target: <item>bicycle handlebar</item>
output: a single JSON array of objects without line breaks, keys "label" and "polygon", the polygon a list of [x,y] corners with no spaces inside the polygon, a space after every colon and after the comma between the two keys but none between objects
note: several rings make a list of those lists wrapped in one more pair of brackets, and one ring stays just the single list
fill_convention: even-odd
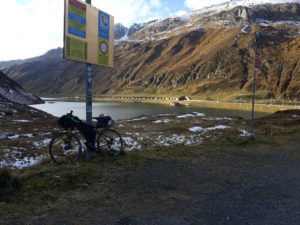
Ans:
[{"label": "bicycle handlebar", "polygon": [[73,110],[71,110],[70,113],[67,113],[67,116],[73,116]]},{"label": "bicycle handlebar", "polygon": [[[100,117],[104,116],[104,114],[101,114],[97,117],[92,117],[92,119],[96,120]],[[67,113],[68,116],[73,116],[73,110],[71,110],[70,113]]]},{"label": "bicycle handlebar", "polygon": [[100,118],[106,116],[103,114],[101,114],[97,117],[93,117],[91,118],[96,120]]}]

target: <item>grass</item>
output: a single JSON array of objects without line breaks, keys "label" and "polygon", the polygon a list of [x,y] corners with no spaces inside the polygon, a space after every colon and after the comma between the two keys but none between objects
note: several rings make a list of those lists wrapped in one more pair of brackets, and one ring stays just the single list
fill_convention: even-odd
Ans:
[{"label": "grass", "polygon": [[[59,167],[52,167],[52,166],[40,168],[35,170],[34,169],[30,169],[18,175],[18,178],[22,184],[22,188],[11,194],[7,196],[9,201],[17,202],[21,199],[23,203],[31,204],[35,204],[39,205],[50,196],[57,198],[61,193],[77,188],[82,184],[89,181],[89,176],[95,179],[101,178],[101,174],[97,173],[92,173],[94,171],[93,165],[85,166],[85,163],[80,165],[76,165]],[[94,175],[89,175],[91,173]]]},{"label": "grass", "polygon": [[[104,201],[110,201],[110,192],[108,189],[117,182],[118,177],[122,177],[124,173],[142,165],[146,162],[146,158],[139,154],[134,153],[119,157],[95,158],[90,162],[83,161],[77,164],[57,166],[49,161],[34,167],[16,172],[12,176],[12,170],[0,170],[1,193],[0,198],[0,206],[5,203],[5,208],[1,207],[0,213],[0,217],[15,215],[15,217],[19,218],[25,215],[39,214],[45,210],[48,211],[55,207],[59,207],[57,202],[64,201],[68,201],[68,196],[73,195],[77,196],[84,195],[85,192],[96,185],[98,187],[93,194],[108,198]],[[4,192],[2,188],[3,184],[7,184]]]},{"label": "grass", "polygon": [[[191,146],[179,145],[142,151],[131,152],[121,157],[94,158],[91,162],[81,162],[77,164],[70,165],[56,166],[50,162],[16,173],[6,170],[1,180],[10,181],[16,178],[22,185],[6,193],[6,197],[1,199],[6,205],[1,208],[0,216],[13,215],[18,218],[28,215],[42,215],[46,212],[52,211],[57,213],[70,207],[78,208],[82,205],[92,207],[100,205],[114,212],[120,209],[120,204],[131,204],[131,210],[136,210],[145,203],[151,202],[152,194],[157,197],[156,201],[163,206],[176,209],[176,204],[187,204],[194,199],[193,192],[183,191],[179,181],[178,185],[169,179],[170,174],[165,175],[165,171],[155,168],[156,164],[165,170],[167,165],[174,169],[174,177],[181,176],[182,169],[186,167],[186,171],[194,167],[199,168],[199,174],[195,171],[186,176],[197,176],[193,178],[184,179],[186,183],[197,178],[191,185],[199,184],[203,201],[218,192],[224,185],[241,185],[252,171],[256,171],[256,168],[269,169],[277,166],[269,163],[273,157],[282,159],[282,150],[279,146],[283,144],[281,138],[268,136],[253,139],[245,138],[222,139],[215,142],[205,143],[198,146]],[[285,150],[283,160],[289,155],[299,157],[299,152],[289,150]],[[152,169],[157,171],[152,174]],[[149,177],[143,175],[148,173]],[[166,177],[160,179],[161,175]],[[273,149],[274,144],[277,148]]]},{"label": "grass", "polygon": [[272,136],[265,136],[263,137],[258,137],[250,138],[252,137],[244,138],[232,138],[222,139],[218,141],[220,145],[229,146],[243,147],[260,145],[261,144],[274,144],[276,143],[276,139]]},{"label": "grass", "polygon": [[63,194],[69,191],[77,189],[85,189],[92,183],[103,181],[104,173],[108,167],[115,168],[121,168],[134,166],[138,166],[144,163],[146,159],[139,154],[126,154],[125,156],[119,157],[94,158],[92,162],[88,162],[84,161],[76,164],[57,166],[50,162],[45,162],[45,163],[29,169],[17,173],[13,176],[11,170],[0,170],[0,181],[1,187],[0,197],[0,201],[18,202],[20,201],[27,205],[37,206],[38,205],[42,205],[45,200],[54,200],[58,198]]},{"label": "grass", "polygon": [[[277,127],[272,128],[272,135],[261,135],[252,139],[244,137],[240,137],[238,133],[227,133],[216,140],[207,141],[195,146],[177,145],[170,147],[152,147],[147,150],[130,152],[121,157],[95,157],[90,163],[84,160],[76,164],[57,166],[50,161],[46,161],[39,165],[25,170],[6,170],[0,171],[0,181],[1,187],[7,187],[0,198],[0,224],[2,218],[20,218],[43,215],[72,215],[72,209],[78,213],[92,208],[101,209],[114,213],[119,211],[131,213],[138,212],[140,208],[148,209],[154,207],[165,207],[174,209],[181,204],[190,204],[197,196],[198,190],[201,190],[201,202],[217,193],[228,184],[243,187],[249,175],[276,168],[283,163],[287,165],[300,157],[297,147],[299,134],[299,127],[296,123],[298,118],[293,118],[293,124],[290,123],[290,117],[298,112],[276,114],[256,121],[257,131],[262,131],[267,122],[276,120]],[[188,127],[183,122],[182,127]],[[190,188],[195,188],[191,193]],[[168,130],[174,128],[169,126]],[[288,127],[284,126],[288,123]],[[149,202],[153,204],[149,206]]]},{"label": "grass", "polygon": [[21,182],[18,177],[14,176],[10,170],[4,169],[0,169],[0,201],[1,199],[1,198],[5,198],[5,196],[9,195],[14,192],[19,190],[22,187]]}]

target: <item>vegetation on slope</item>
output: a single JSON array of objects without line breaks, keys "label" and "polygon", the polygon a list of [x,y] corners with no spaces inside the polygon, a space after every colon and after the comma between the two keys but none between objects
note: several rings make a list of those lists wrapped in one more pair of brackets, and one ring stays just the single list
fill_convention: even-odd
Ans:
[{"label": "vegetation on slope", "polygon": [[[240,98],[247,100],[252,88],[255,49],[254,41],[259,34],[259,45],[257,51],[261,53],[262,63],[261,72],[257,78],[257,87],[260,99],[299,99],[300,93],[298,89],[300,77],[299,68],[299,52],[300,41],[298,21],[299,4],[262,6],[251,9],[238,7],[229,11],[220,12],[216,14],[192,14],[191,18],[182,24],[178,24],[168,31],[171,21],[165,20],[151,23],[134,34],[135,40],[120,42],[115,46],[115,67],[111,69],[94,67],[94,95],[102,94],[167,95],[176,96],[185,94],[200,97],[207,96],[211,98],[218,93],[222,93],[223,100],[233,100]],[[58,59],[44,60],[13,66],[5,70],[11,78],[16,80],[29,90],[41,95],[85,95],[85,68],[83,64]],[[150,39],[146,38],[147,32],[153,34]],[[284,18],[289,21],[292,17],[296,22],[287,21],[281,22]]]}]

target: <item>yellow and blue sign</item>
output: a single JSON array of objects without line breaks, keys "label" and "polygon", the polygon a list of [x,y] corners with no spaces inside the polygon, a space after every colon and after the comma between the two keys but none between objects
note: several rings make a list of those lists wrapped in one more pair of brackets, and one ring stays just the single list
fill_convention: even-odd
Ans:
[{"label": "yellow and blue sign", "polygon": [[108,67],[113,67],[113,61],[114,21],[114,17],[86,3],[79,0],[65,0],[65,14],[64,49],[64,58]]},{"label": "yellow and blue sign", "polygon": [[86,5],[82,4],[81,3],[74,0],[69,0],[68,20],[68,33],[79,37],[82,38],[86,38]]}]

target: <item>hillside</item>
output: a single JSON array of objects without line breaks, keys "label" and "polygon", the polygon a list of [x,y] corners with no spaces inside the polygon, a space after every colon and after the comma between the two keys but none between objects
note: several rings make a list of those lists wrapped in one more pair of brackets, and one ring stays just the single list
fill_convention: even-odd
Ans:
[{"label": "hillside", "polygon": [[35,57],[22,60],[18,59],[20,60],[1,61],[0,62],[0,69],[2,69],[2,70],[6,68],[14,65],[18,65],[26,63],[39,61],[44,60],[53,60],[59,58],[61,58],[63,55],[62,48],[58,48],[56,49],[52,49],[48,51],[43,55]]},{"label": "hillside", "polygon": [[[240,98],[247,99],[251,93],[252,87],[254,52],[254,40],[257,39],[258,47],[257,51],[261,53],[262,59],[261,73],[258,75],[257,86],[259,98],[294,99],[300,99],[300,92],[299,88],[300,76],[300,3],[253,5],[250,0],[248,5],[243,4],[237,5],[238,1],[232,1],[228,3],[195,11],[185,16],[153,21],[138,26],[130,33],[128,28],[118,26],[120,40],[115,43],[115,67],[111,69],[94,67],[94,94],[174,95],[183,94],[216,99],[219,93],[222,99],[233,100]],[[12,66],[4,70],[9,76],[34,93],[41,95],[85,95],[85,65],[78,63],[64,60],[58,57],[51,59],[34,61]]]},{"label": "hillside", "polygon": [[0,70],[0,98],[1,102],[3,102],[8,101],[12,103],[27,104],[27,105],[32,104],[42,103],[43,101],[38,97],[31,94],[26,91],[17,83],[9,78],[3,73]]}]

